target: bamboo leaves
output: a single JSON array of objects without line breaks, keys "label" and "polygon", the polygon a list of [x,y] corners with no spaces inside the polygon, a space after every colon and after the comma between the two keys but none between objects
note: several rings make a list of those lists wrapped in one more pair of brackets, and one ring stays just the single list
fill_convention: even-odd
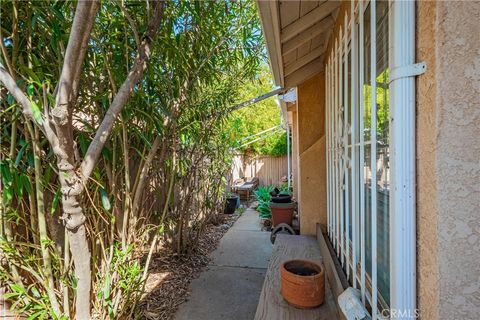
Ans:
[{"label": "bamboo leaves", "polygon": [[1,177],[3,189],[3,203],[8,204],[12,201],[13,197],[13,191],[12,187],[13,181],[12,175],[8,164],[2,161],[0,164]]},{"label": "bamboo leaves", "polygon": [[[33,3],[11,2],[2,7],[1,31],[12,41],[2,52],[1,76],[9,85],[5,99],[2,92],[2,130],[9,135],[10,145],[1,149],[2,192],[8,212],[26,233],[13,232],[8,243],[20,268],[28,268],[26,280],[8,279],[9,283],[19,284],[26,301],[19,302],[28,317],[70,316],[82,309],[81,316],[87,317],[92,309],[99,318],[127,318],[137,311],[133,306],[140,299],[151,259],[159,242],[171,243],[180,254],[193,251],[200,234],[222,206],[226,173],[230,167],[232,141],[225,112],[235,101],[241,87],[255,77],[262,51],[260,35],[249,30],[259,28],[254,2],[166,1],[143,2],[106,0],[101,3],[96,14],[91,2],[37,2]],[[66,236],[56,229],[60,211],[67,229]],[[145,265],[141,256],[145,247],[149,248],[149,257]],[[18,111],[17,104],[28,110],[27,119]],[[16,8],[18,17],[10,16]],[[91,32],[83,21],[93,26]],[[41,299],[31,293],[36,289]],[[89,294],[91,282],[93,294]]]},{"label": "bamboo leaves", "polygon": [[40,125],[44,124],[43,123],[43,120],[42,113],[38,105],[33,101],[31,103],[33,113],[33,117],[36,122]]},{"label": "bamboo leaves", "polygon": [[61,194],[60,190],[57,190],[53,198],[51,207],[50,212],[50,214],[53,216],[55,213],[58,207],[60,200]]},{"label": "bamboo leaves", "polygon": [[107,194],[105,190],[101,187],[100,186],[99,191],[103,208],[107,211],[111,210],[111,205]]}]

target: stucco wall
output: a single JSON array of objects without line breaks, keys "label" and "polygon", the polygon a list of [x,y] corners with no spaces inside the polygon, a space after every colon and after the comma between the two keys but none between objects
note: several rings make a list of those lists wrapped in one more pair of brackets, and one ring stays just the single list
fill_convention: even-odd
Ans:
[{"label": "stucco wall", "polygon": [[321,223],[326,225],[326,177],[325,146],[325,136],[324,73],[321,73],[299,85],[297,89],[297,113],[299,160],[299,190],[300,232],[304,234],[316,235],[315,223]]},{"label": "stucco wall", "polygon": [[437,135],[436,124],[436,109],[437,87],[435,75],[436,70],[435,51],[435,31],[436,3],[431,1],[422,1],[417,3],[417,25],[416,50],[417,61],[425,61],[428,67],[426,73],[417,78],[417,100],[416,117],[417,139],[416,143],[417,187],[417,285],[418,306],[422,319],[438,319],[439,284],[438,256],[437,197],[436,161],[436,139]]},{"label": "stucco wall", "polygon": [[300,165],[302,169],[300,177],[301,192],[300,223],[300,230],[302,234],[316,235],[316,223],[320,223],[326,225],[327,221],[326,212],[326,182],[325,143],[325,136],[323,136],[318,140],[308,149],[300,155]]},{"label": "stucco wall", "polygon": [[437,20],[438,26],[437,51],[438,107],[437,114],[438,139],[437,160],[438,176],[437,180],[439,188],[437,205],[438,215],[438,250],[440,282],[439,313],[441,319],[479,319],[480,313],[480,139],[480,2],[466,2],[441,1],[437,5]]},{"label": "stucco wall", "polygon": [[298,164],[299,155],[298,150],[298,132],[297,113],[298,112],[295,111],[291,112],[292,116],[292,155],[293,185],[293,195],[297,200],[298,198],[298,188],[299,190],[298,173],[299,169]]},{"label": "stucco wall", "polygon": [[297,90],[298,96],[298,112],[299,150],[300,154],[306,150],[325,134],[325,117],[323,100],[324,98],[324,73],[322,72],[299,85]]},{"label": "stucco wall", "polygon": [[418,60],[427,60],[430,73],[418,78],[418,110],[417,125],[418,179],[417,205],[418,227],[418,297],[422,318],[427,319],[478,319],[480,314],[480,108],[480,23],[480,2],[442,1],[434,3],[419,3],[418,8]]}]

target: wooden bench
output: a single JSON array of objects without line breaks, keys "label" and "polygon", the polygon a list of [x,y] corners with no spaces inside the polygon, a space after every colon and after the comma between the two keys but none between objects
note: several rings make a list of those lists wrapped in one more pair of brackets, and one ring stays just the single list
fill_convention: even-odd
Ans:
[{"label": "wooden bench", "polygon": [[284,319],[293,320],[297,319],[308,320],[332,320],[339,319],[337,312],[336,305],[327,279],[325,279],[325,302],[319,307],[312,309],[298,309],[288,304],[283,298],[280,291],[280,272],[279,267],[285,261],[293,259],[307,259],[318,263],[322,263],[322,259],[319,246],[314,237],[299,235],[291,235],[279,234],[276,238],[270,262],[266,274],[255,316],[255,320],[280,320]]},{"label": "wooden bench", "polygon": [[250,197],[255,189],[257,188],[259,183],[259,179],[256,177],[246,177],[248,178],[243,178],[235,180],[234,183],[233,188],[232,186],[233,191],[237,193],[242,201],[246,201],[250,200]]}]

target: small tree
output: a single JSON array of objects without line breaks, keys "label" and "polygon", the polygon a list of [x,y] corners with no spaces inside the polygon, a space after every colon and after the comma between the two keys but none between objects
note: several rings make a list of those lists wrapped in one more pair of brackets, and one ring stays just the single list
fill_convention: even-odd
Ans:
[{"label": "small tree", "polygon": [[[95,22],[97,12],[100,6],[100,1],[78,1],[68,42],[63,60],[63,64],[54,95],[54,102],[44,98],[43,113],[38,104],[27,97],[26,93],[18,86],[15,77],[16,73],[10,59],[10,62],[4,54],[4,64],[0,64],[0,80],[22,108],[26,118],[45,135],[57,159],[58,176],[60,181],[63,214],[62,218],[70,240],[70,248],[75,266],[75,275],[77,279],[76,319],[90,319],[90,302],[91,280],[90,255],[84,223],[86,219],[81,199],[92,172],[117,118],[125,106],[135,87],[142,78],[152,54],[152,44],[162,20],[165,2],[152,0],[146,29],[137,49],[137,56],[125,80],[120,87],[96,131],[95,137],[89,146],[84,159],[77,159],[78,152],[73,133],[73,113],[78,100],[79,87],[83,69],[83,64],[90,38],[90,33]],[[48,294],[56,315],[60,316],[60,309],[53,293]],[[41,239],[42,245],[46,239]],[[48,258],[44,257],[46,263]]]}]

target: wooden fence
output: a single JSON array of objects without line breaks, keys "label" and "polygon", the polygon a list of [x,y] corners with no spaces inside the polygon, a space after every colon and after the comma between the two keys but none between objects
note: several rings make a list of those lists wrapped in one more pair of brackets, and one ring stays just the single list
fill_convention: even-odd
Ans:
[{"label": "wooden fence", "polygon": [[258,177],[260,185],[281,185],[286,177],[288,172],[287,163],[287,156],[274,157],[264,156],[251,157],[249,156],[238,155],[234,157],[232,169],[232,176],[233,180],[244,177]]}]

